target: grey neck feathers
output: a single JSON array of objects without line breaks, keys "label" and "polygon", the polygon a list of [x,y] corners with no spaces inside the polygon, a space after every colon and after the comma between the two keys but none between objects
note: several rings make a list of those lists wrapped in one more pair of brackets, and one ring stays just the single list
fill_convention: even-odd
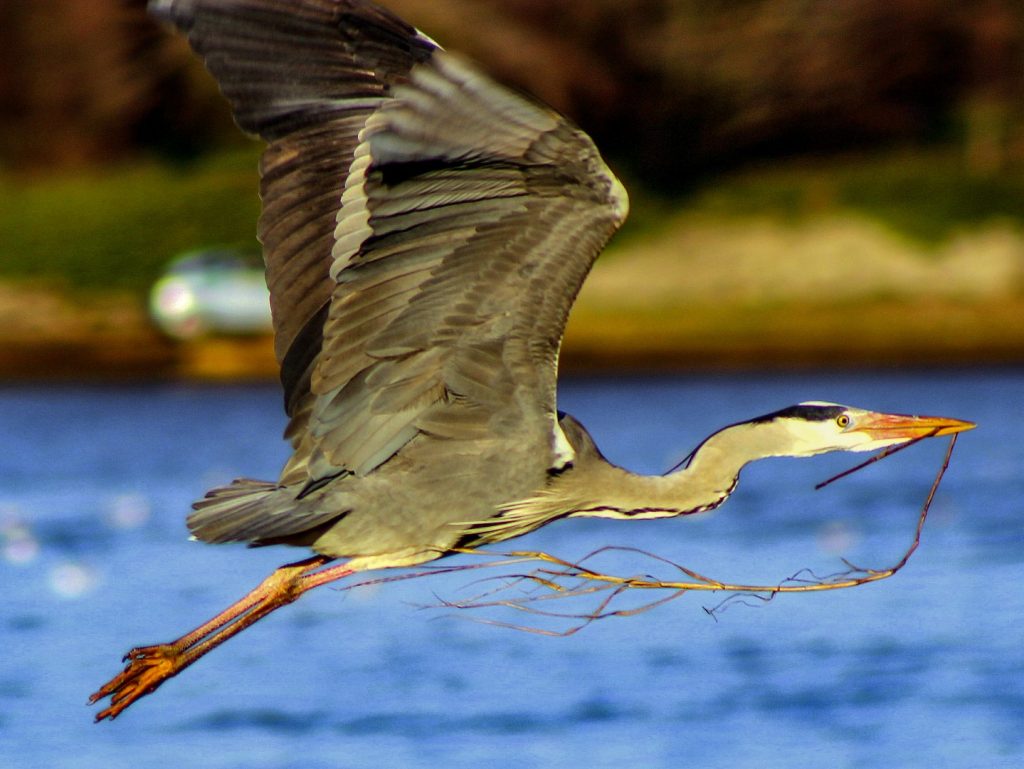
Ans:
[{"label": "grey neck feathers", "polygon": [[665,476],[640,476],[610,463],[604,458],[585,429],[571,416],[563,415],[560,424],[575,453],[573,464],[550,479],[548,485],[533,496],[504,505],[495,517],[474,524],[466,535],[473,544],[499,541],[524,534],[558,518],[572,516],[641,519],[670,517],[706,511],[720,505],[735,488],[741,468],[751,460],[776,454],[771,448],[782,437],[770,423],[734,425],[712,435],[699,446],[685,467]]},{"label": "grey neck feathers", "polygon": [[782,453],[774,449],[782,443],[781,427],[770,423],[741,423],[724,429],[712,435],[699,446],[685,466],[665,476],[640,476],[609,463],[598,454],[595,462],[585,462],[578,468],[580,475],[573,484],[577,493],[585,489],[588,493],[578,495],[595,501],[577,505],[570,515],[622,518],[657,518],[702,512],[719,506],[735,489],[742,466],[753,460]]}]

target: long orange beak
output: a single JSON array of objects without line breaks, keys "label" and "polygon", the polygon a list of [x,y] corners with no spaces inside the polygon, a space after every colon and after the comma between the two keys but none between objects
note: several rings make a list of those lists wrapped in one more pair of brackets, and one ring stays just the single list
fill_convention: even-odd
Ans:
[{"label": "long orange beak", "polygon": [[975,428],[976,424],[972,422],[950,418],[926,416],[915,416],[896,414],[873,413],[859,419],[853,430],[869,435],[874,440],[911,440],[917,438],[948,435],[965,431]]}]

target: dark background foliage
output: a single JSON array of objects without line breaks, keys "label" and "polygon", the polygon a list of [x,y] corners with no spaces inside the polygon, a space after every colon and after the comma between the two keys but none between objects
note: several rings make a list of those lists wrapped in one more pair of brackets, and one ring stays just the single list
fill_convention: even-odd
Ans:
[{"label": "dark background foliage", "polygon": [[[497,77],[536,95],[576,118],[617,165],[657,186],[681,189],[703,174],[758,160],[880,147],[960,143],[977,171],[1000,170],[1024,157],[1024,7],[1016,0],[467,0],[392,0],[388,5],[446,45],[479,60]],[[0,3],[0,169],[37,172],[93,165],[146,153],[185,158],[238,140],[220,96],[184,44],[145,16],[143,0],[5,0]]]}]

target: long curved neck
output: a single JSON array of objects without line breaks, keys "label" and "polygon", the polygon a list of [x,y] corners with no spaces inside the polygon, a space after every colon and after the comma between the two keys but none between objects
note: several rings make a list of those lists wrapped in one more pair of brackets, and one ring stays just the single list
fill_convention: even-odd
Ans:
[{"label": "long curved neck", "polygon": [[568,515],[639,519],[673,516],[701,512],[712,509],[723,503],[736,487],[741,469],[750,461],[779,453],[771,449],[779,443],[775,429],[766,424],[752,425],[746,423],[728,427],[712,435],[697,448],[686,465],[678,470],[663,476],[642,476],[611,464],[597,451],[581,453],[574,471],[566,474],[566,497],[563,501],[572,508]]},{"label": "long curved neck", "polygon": [[628,519],[663,518],[706,511],[720,505],[735,488],[741,468],[749,461],[779,453],[771,450],[774,429],[759,424],[755,430],[748,424],[733,425],[712,435],[700,445],[684,468],[663,476],[642,476],[612,464],[604,458],[585,429],[571,416],[563,415],[559,423],[575,454],[572,464],[550,478],[548,484],[532,496],[502,506],[497,516],[472,526],[472,542],[495,542],[524,534],[560,517],[577,516]]}]

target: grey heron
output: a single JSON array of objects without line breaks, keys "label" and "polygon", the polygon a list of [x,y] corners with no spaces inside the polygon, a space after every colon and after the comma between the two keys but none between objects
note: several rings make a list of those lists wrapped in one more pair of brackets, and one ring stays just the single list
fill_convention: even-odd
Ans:
[{"label": "grey heron", "polygon": [[194,538],[211,543],[281,544],[309,548],[315,556],[281,567],[244,599],[175,642],[131,650],[126,669],[91,696],[90,702],[111,698],[96,720],[111,719],[219,644],[309,589],[357,572],[422,564],[459,550],[514,538],[560,518],[588,516],[633,520],[679,516],[713,509],[731,494],[745,463],[769,456],[807,456],[832,451],[865,451],[970,429],[971,423],[953,419],[885,414],[830,403],[806,402],[727,427],[706,438],[683,466],[663,476],[640,476],[607,462],[581,423],[556,408],[557,365],[562,334],[571,306],[594,260],[628,214],[628,196],[588,136],[555,111],[501,86],[391,13],[365,0],[153,0],[152,11],[180,28],[219,82],[240,127],[268,143],[260,165],[263,208],[259,226],[272,302],[275,339],[293,453],[275,482],[240,479],[196,502],[187,523]]}]

